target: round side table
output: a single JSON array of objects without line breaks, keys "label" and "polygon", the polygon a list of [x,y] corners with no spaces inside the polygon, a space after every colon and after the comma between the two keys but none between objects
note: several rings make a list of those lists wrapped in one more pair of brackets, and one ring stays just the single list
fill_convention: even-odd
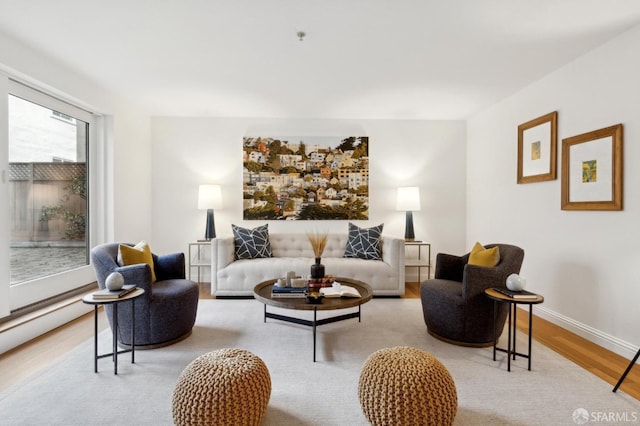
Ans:
[{"label": "round side table", "polygon": [[[544,299],[543,296],[536,294],[529,298],[515,298],[502,293],[493,288],[485,289],[485,295],[494,301],[494,329],[493,360],[496,361],[496,351],[507,352],[507,367],[509,372],[511,365],[511,357],[515,360],[517,355],[528,359],[528,370],[531,370],[532,322],[532,311],[533,305],[543,303]],[[517,305],[529,305],[529,318],[528,341],[528,353],[524,354],[516,352],[516,311]],[[497,303],[509,303],[508,324],[508,342],[507,349],[499,348],[497,346],[496,319],[497,321]],[[512,319],[512,311],[513,313],[513,322]]]},{"label": "round side table", "polygon": [[[118,358],[118,354],[131,352],[131,362],[135,364],[135,299],[144,294],[144,289],[139,288],[126,295],[116,299],[98,299],[94,298],[94,293],[86,295],[82,298],[83,303],[94,305],[94,372],[98,373],[98,359],[112,356],[114,364],[114,374],[117,374]],[[98,355],[98,307],[101,305],[113,305],[113,324],[112,331],[113,345],[112,352],[104,354]],[[127,349],[118,351],[117,346],[118,312],[118,304],[130,302],[132,307],[131,312],[131,328],[132,340],[131,349]]]}]

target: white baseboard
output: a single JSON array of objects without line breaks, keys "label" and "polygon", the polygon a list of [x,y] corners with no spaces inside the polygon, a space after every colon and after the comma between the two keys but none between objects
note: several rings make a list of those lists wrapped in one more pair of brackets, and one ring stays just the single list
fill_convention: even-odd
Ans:
[{"label": "white baseboard", "polygon": [[93,306],[83,303],[79,299],[60,308],[52,310],[23,322],[16,326],[7,328],[0,333],[0,354],[1,354],[46,333],[79,317],[93,310]]},{"label": "white baseboard", "polygon": [[638,348],[627,342],[570,318],[557,313],[542,306],[534,308],[534,314],[581,337],[586,339],[623,357],[629,359],[633,358],[638,350]]}]

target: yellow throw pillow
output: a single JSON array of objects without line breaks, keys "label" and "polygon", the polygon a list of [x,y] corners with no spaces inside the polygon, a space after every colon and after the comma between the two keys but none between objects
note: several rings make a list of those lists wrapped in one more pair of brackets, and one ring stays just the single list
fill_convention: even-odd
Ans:
[{"label": "yellow throw pillow", "polygon": [[120,264],[123,266],[145,263],[149,265],[151,269],[151,278],[152,282],[156,282],[156,276],[155,276],[153,259],[149,245],[144,240],[132,247],[125,245],[119,245],[118,259]]},{"label": "yellow throw pillow", "polygon": [[494,267],[499,263],[500,259],[499,247],[497,246],[493,247],[489,249],[485,249],[480,243],[476,242],[470,253],[469,260],[469,264],[481,266]]}]

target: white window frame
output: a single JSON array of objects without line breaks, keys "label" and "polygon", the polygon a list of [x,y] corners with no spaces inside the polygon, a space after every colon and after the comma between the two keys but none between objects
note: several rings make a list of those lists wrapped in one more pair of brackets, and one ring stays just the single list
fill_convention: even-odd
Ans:
[{"label": "white window frame", "polygon": [[[89,182],[88,193],[88,218],[89,227],[87,244],[89,248],[104,237],[104,232],[99,232],[104,215],[98,215],[101,196],[99,188],[104,180],[104,165],[100,164],[98,154],[104,150],[102,137],[104,121],[97,115],[63,101],[58,98],[9,78],[6,84],[6,91],[2,90],[4,97],[3,106],[0,110],[0,128],[4,127],[4,144],[0,138],[0,146],[3,152],[0,156],[0,168],[6,175],[8,168],[8,94],[13,95],[77,118],[89,123],[89,142],[87,164]],[[90,264],[71,270],[10,285],[9,268],[9,219],[7,213],[0,213],[0,224],[4,232],[0,232],[0,241],[3,246],[0,250],[0,269],[7,271],[6,276],[0,277],[9,287],[9,309],[14,310],[59,295],[95,281],[95,272]],[[1,183],[0,197],[8,198],[8,186],[4,180]],[[0,305],[0,318],[3,310],[6,306]]]},{"label": "white window frame", "polygon": [[[10,299],[9,295],[10,277],[10,255],[9,251],[10,233],[10,222],[9,209],[5,208],[0,208],[0,318],[10,314]],[[0,200],[8,200],[9,196],[8,185],[7,181],[8,177],[8,91],[9,80],[5,75],[0,74],[0,103]],[[6,204],[0,203],[1,206]]]}]

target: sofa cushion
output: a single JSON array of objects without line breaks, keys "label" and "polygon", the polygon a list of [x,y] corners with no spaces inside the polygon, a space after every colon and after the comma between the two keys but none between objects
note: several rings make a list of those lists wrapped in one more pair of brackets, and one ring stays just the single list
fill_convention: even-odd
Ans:
[{"label": "sofa cushion", "polygon": [[499,263],[500,259],[499,247],[497,246],[487,249],[478,242],[476,242],[470,253],[468,264],[474,265],[492,267],[496,266]]},{"label": "sofa cushion", "polygon": [[251,229],[242,228],[232,224],[232,229],[234,238],[235,250],[235,259],[244,259],[267,258],[272,256],[271,247],[269,239],[268,224],[267,224]]},{"label": "sofa cushion", "polygon": [[121,243],[118,248],[117,262],[121,266],[125,266],[137,264],[149,264],[151,271],[151,281],[154,282],[156,281],[153,258],[149,245],[144,240],[132,247]]},{"label": "sofa cushion", "polygon": [[361,228],[351,223],[349,223],[348,239],[345,250],[344,257],[349,258],[357,258],[369,260],[382,260],[382,254],[381,245],[383,224],[369,228]]}]

